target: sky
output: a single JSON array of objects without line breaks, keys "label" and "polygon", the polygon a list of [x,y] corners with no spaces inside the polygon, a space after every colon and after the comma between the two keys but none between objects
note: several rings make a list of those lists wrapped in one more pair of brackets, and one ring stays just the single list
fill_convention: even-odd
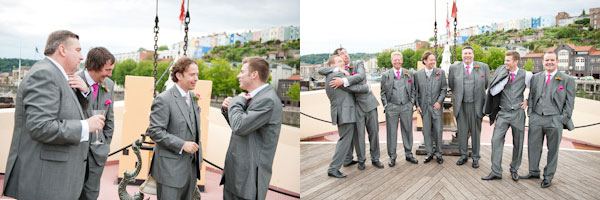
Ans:
[{"label": "sky", "polygon": [[[425,0],[419,1],[405,0],[300,0],[300,19],[301,55],[320,53],[331,53],[340,46],[345,47],[349,53],[375,53],[394,46],[413,42],[418,39],[427,42],[434,34],[434,22],[437,18],[438,26],[438,35],[446,32],[445,24],[447,11],[452,8],[452,1],[444,0],[437,0],[436,13],[434,9],[434,0]],[[511,20],[543,16],[555,16],[559,12],[563,11],[568,13],[572,16],[579,16],[584,8],[587,14],[590,8],[600,7],[600,1],[596,0],[490,0],[456,0],[458,11],[458,29],[478,25],[489,25],[495,22],[499,23]]]},{"label": "sky", "polygon": [[[5,0],[0,0],[0,58],[16,58],[39,59],[43,57],[43,51],[47,37],[52,32],[56,30],[67,29],[79,35],[84,58],[91,47],[103,46],[109,49],[113,54],[137,51],[141,47],[148,49],[153,49],[154,43],[154,35],[153,30],[156,13],[156,0]],[[241,33],[250,30],[261,30],[274,27],[289,26],[300,26],[299,9],[299,0],[190,0],[189,5],[190,17],[189,36],[197,37],[221,32],[233,33],[237,32]],[[170,45],[182,40],[184,36],[179,17],[182,0],[158,0],[159,28],[159,45]],[[34,50],[37,46],[39,53]]]}]

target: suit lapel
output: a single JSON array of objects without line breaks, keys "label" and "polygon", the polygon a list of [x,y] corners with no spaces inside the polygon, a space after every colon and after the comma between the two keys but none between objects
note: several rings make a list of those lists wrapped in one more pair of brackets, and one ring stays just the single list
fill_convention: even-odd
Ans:
[{"label": "suit lapel", "polygon": [[68,91],[72,91],[70,92],[68,92],[72,98],[73,102],[78,106],[76,106],[82,119],[86,119],[85,115],[84,115],[80,104],[72,88],[70,88],[68,83],[66,79],[64,79],[62,72],[57,68],[58,66],[54,65],[54,63],[47,59],[45,59],[46,61],[47,62],[54,66],[53,69],[55,73],[57,79],[62,80],[60,84],[59,82],[59,87],[68,87]]},{"label": "suit lapel", "polygon": [[561,84],[562,80],[557,80],[557,78],[559,78],[564,79],[559,71],[557,71],[557,72],[553,78],[552,79],[550,85],[551,83],[551,88],[550,86],[551,91],[551,95],[552,99],[556,101],[555,98],[555,94],[558,88]]},{"label": "suit lapel", "polygon": [[189,112],[188,107],[185,101],[181,95],[175,85],[172,89],[172,94],[175,99],[175,101],[180,110],[181,114],[185,121],[190,132],[192,131],[191,122],[190,123]]}]

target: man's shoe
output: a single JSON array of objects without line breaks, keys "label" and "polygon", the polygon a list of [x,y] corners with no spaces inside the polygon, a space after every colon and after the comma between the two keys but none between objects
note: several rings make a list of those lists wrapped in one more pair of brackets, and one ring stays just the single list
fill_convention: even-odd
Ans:
[{"label": "man's shoe", "polygon": [[551,180],[548,179],[544,179],[541,184],[541,188],[546,188],[551,186]]},{"label": "man's shoe", "polygon": [[418,164],[418,159],[417,161],[414,157],[410,156],[412,157],[406,157],[406,161],[410,161],[409,162],[414,164]]},{"label": "man's shoe", "polygon": [[473,160],[472,167],[474,168],[478,168],[479,167],[478,160]]},{"label": "man's shoe", "polygon": [[527,174],[529,175],[521,176],[519,177],[522,179],[538,179],[541,177],[538,175],[533,175]]},{"label": "man's shoe", "polygon": [[389,167],[394,167],[395,165],[395,159],[390,159],[390,162],[388,163]]},{"label": "man's shoe", "polygon": [[517,172],[511,172],[511,176],[514,181],[518,181],[519,180],[519,176]]},{"label": "man's shoe", "polygon": [[427,156],[424,161],[424,163],[426,163],[430,162],[433,158],[433,156]]},{"label": "man's shoe", "polygon": [[358,162],[357,160],[353,160],[348,163],[344,163],[343,166],[346,167],[359,163]]},{"label": "man's shoe", "polygon": [[383,164],[381,162],[377,161],[372,161],[372,165],[376,167],[382,169],[380,168],[384,168]]},{"label": "man's shoe", "polygon": [[467,162],[467,158],[459,158],[459,159],[456,164],[457,165],[459,166],[465,164]]},{"label": "man's shoe", "polygon": [[363,162],[358,162],[358,167],[356,167],[360,170],[364,170],[365,168],[365,163]]},{"label": "man's shoe", "polygon": [[502,179],[502,177],[494,175],[495,174],[490,173],[487,177],[483,177],[480,179],[485,180],[491,180],[498,179]]},{"label": "man's shoe", "polygon": [[346,176],[346,175],[342,173],[338,170],[334,171],[336,172],[328,172],[328,176],[336,178],[345,178]]},{"label": "man's shoe", "polygon": [[437,157],[436,159],[438,163],[438,164],[442,164],[443,163],[443,159],[442,156]]}]

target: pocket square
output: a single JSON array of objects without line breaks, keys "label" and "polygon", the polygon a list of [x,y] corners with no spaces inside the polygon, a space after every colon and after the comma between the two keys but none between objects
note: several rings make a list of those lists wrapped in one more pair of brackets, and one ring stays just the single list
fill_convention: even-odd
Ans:
[{"label": "pocket square", "polygon": [[479,76],[482,78],[484,78],[484,75]]},{"label": "pocket square", "polygon": [[558,91],[565,89],[564,88],[562,85],[558,87],[557,90]]}]

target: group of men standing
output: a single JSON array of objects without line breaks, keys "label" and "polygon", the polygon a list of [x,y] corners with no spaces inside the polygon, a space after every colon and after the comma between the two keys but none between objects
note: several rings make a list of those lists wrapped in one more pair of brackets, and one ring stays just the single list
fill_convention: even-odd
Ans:
[{"label": "group of men standing", "polygon": [[[453,111],[457,124],[457,137],[460,155],[456,165],[466,164],[469,156],[468,142],[471,137],[472,156],[472,168],[479,168],[481,126],[482,118],[488,114],[491,125],[495,122],[492,140],[492,172],[482,180],[502,179],[501,163],[505,137],[508,128],[512,128],[513,140],[513,153],[510,172],[513,180],[523,179],[540,178],[539,162],[545,135],[548,147],[548,162],[544,172],[544,179],[541,183],[542,188],[549,187],[556,170],[559,146],[563,128],[571,130],[574,128],[571,118],[574,102],[574,83],[573,78],[557,70],[557,54],[553,52],[545,52],[543,62],[545,71],[532,75],[532,73],[518,67],[520,56],[516,51],[507,51],[504,64],[498,68],[490,82],[490,70],[488,65],[474,60],[474,49],[466,45],[462,50],[462,61],[450,66],[447,80],[445,71],[436,67],[436,56],[430,52],[425,52],[420,61],[426,66],[417,72],[402,69],[403,58],[401,52],[392,52],[391,61],[393,68],[383,73],[381,81],[381,100],[386,118],[387,146],[390,167],[395,167],[398,125],[400,124],[406,162],[418,164],[412,153],[413,136],[412,127],[413,105],[421,116],[423,123],[423,132],[427,154],[423,163],[429,163],[434,157],[439,164],[443,163],[442,152],[443,104],[448,88],[451,92]],[[338,126],[339,139],[328,172],[329,176],[340,178],[347,176],[339,171],[342,165],[347,166],[357,163],[360,170],[365,169],[365,128],[370,142],[372,164],[380,169],[384,167],[379,161],[377,109],[378,103],[365,80],[365,73],[362,62],[351,62],[345,49],[339,47],[329,59],[328,66],[321,68],[318,72],[326,76],[326,92],[331,104],[331,113],[332,123]],[[521,162],[523,147],[525,124],[525,109],[529,117],[528,144],[529,175],[519,176],[517,172]],[[358,161],[352,160],[352,146],[355,147]],[[531,86],[527,99],[524,94],[526,86]]]}]

